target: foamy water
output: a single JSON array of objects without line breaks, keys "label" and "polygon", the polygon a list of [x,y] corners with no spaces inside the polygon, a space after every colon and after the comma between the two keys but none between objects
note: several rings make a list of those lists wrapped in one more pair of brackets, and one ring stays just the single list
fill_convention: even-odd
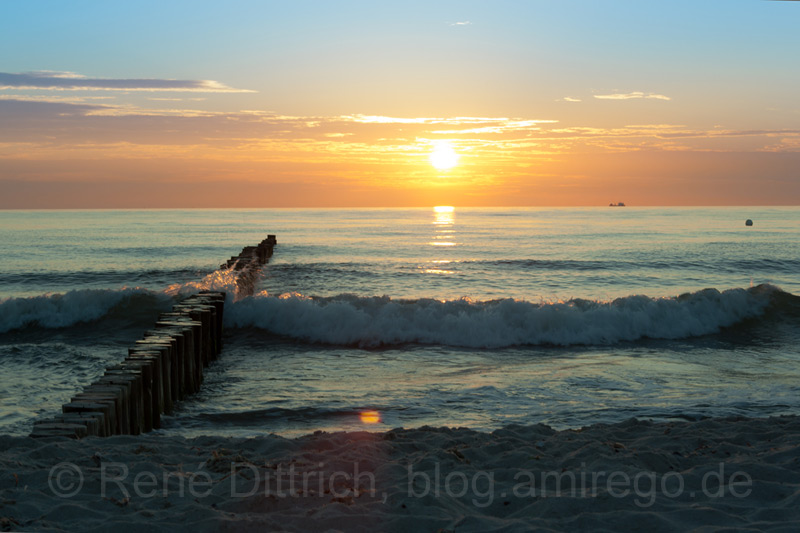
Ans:
[{"label": "foamy water", "polygon": [[[4,432],[26,433],[33,418],[51,413],[109,364],[124,357],[125,349],[177,298],[203,288],[230,289],[232,280],[215,269],[234,252],[275,232],[279,243],[255,296],[229,302],[226,309],[227,340],[224,357],[209,370],[202,392],[183,404],[161,432],[184,434],[296,434],[308,431],[461,424],[488,430],[510,422],[545,422],[565,427],[637,416],[660,418],[798,412],[798,369],[800,269],[800,211],[794,208],[638,209],[462,209],[448,210],[256,210],[0,212],[0,426]],[[376,410],[381,422],[366,425],[359,413]]]}]

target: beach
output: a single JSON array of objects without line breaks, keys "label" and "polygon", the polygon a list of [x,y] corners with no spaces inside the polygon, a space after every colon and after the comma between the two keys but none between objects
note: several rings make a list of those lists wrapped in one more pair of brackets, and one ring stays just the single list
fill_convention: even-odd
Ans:
[{"label": "beach", "polygon": [[382,433],[364,432],[317,433],[292,439],[271,435],[255,438],[128,436],[74,440],[0,437],[2,523],[4,530],[71,531],[423,531],[726,531],[796,531],[800,524],[800,425],[797,416],[761,419],[733,418],[671,423],[629,422],[558,431],[543,425],[507,427],[488,433],[462,428],[397,429]]}]

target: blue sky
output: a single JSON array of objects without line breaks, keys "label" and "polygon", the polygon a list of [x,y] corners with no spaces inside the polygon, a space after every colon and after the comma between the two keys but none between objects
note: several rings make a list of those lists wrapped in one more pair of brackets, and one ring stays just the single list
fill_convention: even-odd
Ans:
[{"label": "blue sky", "polygon": [[385,112],[392,105],[402,108],[404,104],[367,96],[366,102],[382,109],[355,109],[366,93],[381,91],[393,99],[416,98],[425,107],[446,108],[454,93],[478,88],[465,105],[479,112],[523,110],[567,93],[584,95],[591,91],[644,90],[673,93],[689,100],[716,90],[724,103],[729,93],[738,93],[740,102],[788,103],[800,78],[800,70],[793,65],[800,46],[800,8],[794,3],[757,0],[670,2],[596,1],[463,2],[250,2],[122,2],[4,1],[0,26],[3,71],[66,70],[94,77],[216,79],[233,86],[257,90],[259,95],[245,100],[272,107],[281,112],[326,113]]}]

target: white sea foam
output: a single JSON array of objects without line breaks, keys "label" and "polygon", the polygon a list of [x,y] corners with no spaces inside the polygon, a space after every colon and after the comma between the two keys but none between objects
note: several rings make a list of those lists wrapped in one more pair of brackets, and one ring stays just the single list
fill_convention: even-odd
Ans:
[{"label": "white sea foam", "polygon": [[[762,286],[751,289],[705,290],[673,298],[655,298],[633,295],[607,302],[577,299],[564,302],[533,302],[510,299],[479,301],[464,299],[445,301],[431,299],[403,300],[386,297],[361,297],[347,294],[328,298],[309,297],[298,293],[270,296],[264,292],[235,302],[229,299],[225,314],[227,327],[256,327],[303,341],[367,347],[414,343],[480,348],[493,348],[518,345],[541,345],[610,344],[644,338],[677,339],[713,333],[743,320],[763,314],[778,288]],[[55,328],[101,319],[122,304],[140,305],[136,300],[144,298],[143,307],[167,305],[177,295],[184,295],[203,287],[186,285],[155,293],[141,288],[116,290],[90,289],[26,298],[11,298],[0,301],[0,333],[27,326]]]},{"label": "white sea foam", "polygon": [[222,291],[230,295],[236,295],[238,288],[237,283],[237,279],[239,272],[232,269],[218,269],[206,275],[202,280],[170,285],[164,292],[169,295],[183,297],[196,293],[202,290]]},{"label": "white sea foam", "polygon": [[117,306],[138,297],[167,301],[171,299],[168,295],[139,288],[127,288],[119,290],[101,289],[88,289],[69,291],[63,294],[49,294],[33,297],[9,298],[0,301],[0,333],[27,326],[34,325],[47,328],[58,328],[99,319],[105,316]]},{"label": "white sea foam", "polygon": [[708,289],[674,298],[652,298],[636,295],[610,301],[572,300],[567,302],[539,303],[507,299],[476,303],[467,299],[444,301],[430,299],[410,300],[394,300],[387,297],[363,297],[344,295],[331,298],[311,298],[296,294],[273,297],[264,293],[239,301],[225,309],[227,326],[262,328],[278,334],[306,341],[367,347],[411,343],[434,344],[478,348],[494,348],[518,345],[602,345],[645,338],[678,339],[714,333],[743,320],[763,314],[770,302],[770,295],[780,289],[769,287],[748,290],[734,289],[723,291]]}]

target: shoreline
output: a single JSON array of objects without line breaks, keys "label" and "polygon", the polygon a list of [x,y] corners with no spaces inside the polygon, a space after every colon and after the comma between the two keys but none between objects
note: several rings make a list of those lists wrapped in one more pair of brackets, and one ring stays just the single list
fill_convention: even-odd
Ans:
[{"label": "shoreline", "polygon": [[800,529],[800,416],[783,416],[766,418],[713,418],[690,422],[652,422],[636,420],[558,431],[544,425],[511,425],[489,433],[460,428],[397,429],[380,433],[362,432],[316,433],[292,439],[269,434],[258,438],[127,436],[75,440],[0,436],[0,514],[3,530],[109,530],[119,528],[150,530],[237,531],[272,529],[292,531],[324,530],[363,531],[445,530],[450,531],[518,531],[531,529],[687,530],[698,528]]}]

